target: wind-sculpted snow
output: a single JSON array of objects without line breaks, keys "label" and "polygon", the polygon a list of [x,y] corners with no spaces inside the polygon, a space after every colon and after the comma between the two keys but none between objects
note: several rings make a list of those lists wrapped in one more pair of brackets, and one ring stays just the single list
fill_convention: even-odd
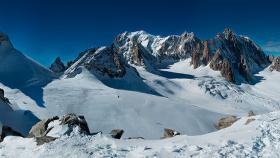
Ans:
[{"label": "wind-sculpted snow", "polygon": [[[175,136],[177,137],[161,140],[141,140],[137,139],[131,140],[118,140],[110,138],[105,135],[99,134],[93,136],[89,135],[82,135],[75,132],[68,136],[67,135],[63,136],[52,142],[38,146],[36,145],[35,140],[31,138],[7,137],[0,145],[0,155],[3,157],[58,157],[114,157],[131,157],[135,158],[140,157],[154,158],[161,157],[185,157],[212,157],[216,158],[225,157],[238,157],[242,158],[249,157],[265,157],[276,158],[280,156],[278,151],[280,150],[280,117],[279,112],[273,112],[267,114],[242,118],[230,127],[216,132],[198,136]],[[248,124],[244,124],[249,119],[254,120]],[[20,155],[16,153],[21,153]]]}]

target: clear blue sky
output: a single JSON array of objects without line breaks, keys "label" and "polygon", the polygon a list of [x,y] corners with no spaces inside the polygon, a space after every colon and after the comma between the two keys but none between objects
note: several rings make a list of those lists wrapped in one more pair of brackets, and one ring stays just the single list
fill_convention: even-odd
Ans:
[{"label": "clear blue sky", "polygon": [[263,47],[264,50],[274,54],[279,54],[280,50],[280,2],[276,0],[265,0],[261,1],[255,0],[171,0],[143,0],[139,1],[127,0],[100,0],[102,1],[89,0],[0,0],[0,31],[7,33],[10,37],[15,47],[44,65],[47,66],[53,61],[56,56],[61,56],[64,61],[75,58],[79,52],[91,47],[107,45],[111,44],[116,35],[125,31],[131,31],[144,30],[152,34],[160,35],[179,34],[185,31],[194,32],[199,38],[204,39],[214,37],[217,32],[221,32],[226,27],[232,28],[236,33],[246,35],[250,37]]}]

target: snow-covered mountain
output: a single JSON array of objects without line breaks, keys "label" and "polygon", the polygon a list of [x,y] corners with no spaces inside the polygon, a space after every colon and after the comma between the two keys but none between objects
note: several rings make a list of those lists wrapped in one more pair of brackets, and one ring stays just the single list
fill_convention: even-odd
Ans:
[{"label": "snow-covered mountain", "polygon": [[[183,142],[176,141],[172,143],[168,140],[164,141],[167,148],[189,151],[193,149],[184,143],[194,138],[201,142],[200,135],[205,138],[218,138],[219,136],[231,139],[233,132],[240,128],[248,128],[242,125],[233,127],[231,131],[226,129],[217,132],[216,124],[220,118],[231,115],[243,120],[247,117],[248,111],[252,111],[261,118],[267,116],[262,114],[280,110],[280,89],[278,85],[280,74],[277,70],[279,60],[275,59],[272,65],[267,57],[259,46],[247,37],[238,35],[227,29],[210,40],[201,40],[192,33],[184,33],[178,36],[174,35],[165,37],[155,36],[142,31],[123,33],[116,37],[111,46],[92,48],[80,53],[76,59],[69,62],[66,67],[58,58],[51,66],[51,71],[41,66],[18,51],[14,48],[6,35],[1,34],[0,56],[0,83],[0,87],[6,91],[6,97],[10,100],[9,108],[2,111],[13,111],[18,110],[29,111],[37,117],[43,119],[74,113],[85,116],[89,129],[92,133],[102,131],[107,134],[113,129],[124,129],[123,138],[131,138],[142,137],[146,139],[159,139],[162,135],[164,128],[170,128],[180,132],[183,136],[177,138]],[[78,135],[56,140],[53,144],[58,145],[64,141],[71,143],[76,139],[93,139],[99,142],[106,140],[111,141],[111,143],[132,148],[129,144],[135,143],[138,149],[141,144],[150,143],[157,145],[156,140],[149,140],[142,142],[137,139],[126,144],[121,139],[119,143],[102,136],[98,138]],[[7,145],[13,142],[32,143],[32,139],[20,139],[8,138],[3,144],[3,153],[10,156]],[[13,123],[2,121],[8,118],[8,114],[0,120],[2,124],[14,127]],[[197,155],[212,154],[205,146]],[[35,122],[27,121],[29,123],[26,129],[30,129]],[[212,149],[216,151],[225,146],[216,146]],[[254,130],[261,121],[257,124],[247,129]],[[157,149],[153,150],[150,154],[159,154]],[[30,150],[38,150],[33,145]],[[59,150],[49,150],[55,153]],[[21,74],[21,78],[14,74]],[[85,140],[84,145],[90,143]],[[180,145],[186,145],[180,149]],[[219,144],[213,140],[215,145]],[[244,134],[239,135],[243,138]]]},{"label": "snow-covered mountain", "polygon": [[12,44],[7,35],[0,33],[0,83],[1,83],[11,88],[19,89],[24,93],[30,97],[38,103],[36,104],[43,106],[42,94],[43,92],[41,87],[45,86],[48,83],[53,79],[53,75],[50,71],[31,59],[20,52],[14,48]]},{"label": "snow-covered mountain", "polygon": [[261,69],[265,68],[269,63],[268,59],[260,47],[247,37],[237,35],[231,29],[225,29],[223,33],[218,33],[215,38],[203,41],[198,38],[192,33],[184,33],[180,36],[175,36],[175,35],[164,37],[154,36],[142,31],[129,33],[127,32],[119,35],[114,42],[114,45],[118,51],[129,63],[140,66],[146,66],[148,70],[152,64],[153,68],[167,62],[171,63],[189,58],[191,58],[193,67],[196,68],[202,65],[206,65],[210,64],[210,69],[221,71],[222,76],[231,82],[238,83],[246,81],[252,83],[256,81],[253,75],[255,73]]}]

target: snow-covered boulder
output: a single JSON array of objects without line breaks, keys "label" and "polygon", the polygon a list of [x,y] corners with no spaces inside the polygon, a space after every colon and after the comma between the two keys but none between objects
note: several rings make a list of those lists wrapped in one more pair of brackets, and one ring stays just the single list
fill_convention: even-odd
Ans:
[{"label": "snow-covered boulder", "polygon": [[36,139],[38,145],[42,144],[45,140],[45,143],[52,141],[64,135],[69,135],[73,132],[75,132],[81,134],[90,134],[90,132],[86,121],[84,117],[82,116],[78,116],[74,114],[67,114],[67,115],[60,117],[60,118],[56,116],[55,117],[43,120],[34,125],[30,131],[28,137],[32,137]]}]

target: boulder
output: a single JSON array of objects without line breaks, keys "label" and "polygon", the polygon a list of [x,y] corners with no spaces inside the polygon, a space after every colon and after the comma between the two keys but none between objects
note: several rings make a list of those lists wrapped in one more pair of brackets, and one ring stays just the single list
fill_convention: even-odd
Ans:
[{"label": "boulder", "polygon": [[51,122],[55,120],[57,120],[60,118],[56,116],[55,117],[47,119],[42,120],[40,121],[32,127],[29,133],[28,137],[42,137],[47,135],[47,133],[52,129],[47,125]]},{"label": "boulder", "polygon": [[90,134],[90,129],[89,131],[88,125],[84,117],[85,116],[78,116],[75,114],[68,114],[64,116],[59,120],[61,121],[61,125],[69,125],[67,126],[71,129],[73,129],[73,127],[78,126],[80,128],[80,132],[86,134]]},{"label": "boulder", "polygon": [[110,133],[111,137],[116,139],[120,139],[124,132],[124,130],[120,129],[113,129]]},{"label": "boulder", "polygon": [[90,134],[90,132],[86,121],[84,117],[82,116],[78,116],[75,114],[67,114],[67,115],[60,117],[57,116],[52,118],[46,119],[39,122],[32,127],[29,133],[28,137],[33,138],[35,138],[38,145],[52,141],[64,135],[69,135],[73,132],[77,132],[80,134],[86,134],[86,135]]},{"label": "boulder", "polygon": [[255,116],[256,115],[253,111],[249,111],[248,113],[248,117]]},{"label": "boulder", "polygon": [[1,128],[0,133],[0,142],[2,142],[6,136],[18,136],[22,137],[24,136],[20,133],[14,130],[10,127],[9,126],[1,125],[0,128]]},{"label": "boulder", "polygon": [[166,128],[164,130],[164,134],[162,138],[162,139],[166,138],[170,138],[175,136],[180,135],[180,133],[172,129]]},{"label": "boulder", "polygon": [[38,146],[39,145],[40,145],[51,142],[57,139],[57,138],[49,136],[44,136],[40,137],[37,137],[35,138]]},{"label": "boulder", "polygon": [[222,118],[219,120],[217,125],[216,126],[217,129],[221,129],[226,128],[230,126],[239,119],[235,116],[228,116],[223,118]]}]

